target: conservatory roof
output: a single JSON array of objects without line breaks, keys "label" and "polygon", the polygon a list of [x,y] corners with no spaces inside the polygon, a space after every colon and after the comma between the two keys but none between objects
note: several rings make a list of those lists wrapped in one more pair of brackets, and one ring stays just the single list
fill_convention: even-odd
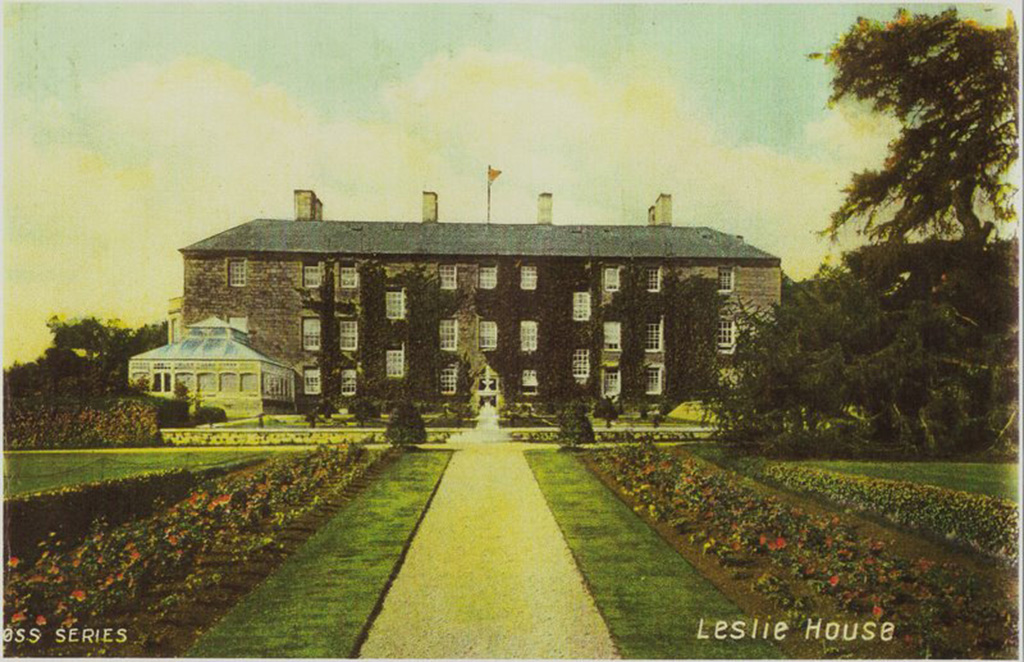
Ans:
[{"label": "conservatory roof", "polygon": [[259,361],[289,368],[285,364],[270,358],[254,349],[245,342],[247,335],[217,318],[209,318],[188,327],[188,333],[183,339],[134,356],[131,360],[147,360],[164,361],[187,360],[191,361],[202,360]]}]

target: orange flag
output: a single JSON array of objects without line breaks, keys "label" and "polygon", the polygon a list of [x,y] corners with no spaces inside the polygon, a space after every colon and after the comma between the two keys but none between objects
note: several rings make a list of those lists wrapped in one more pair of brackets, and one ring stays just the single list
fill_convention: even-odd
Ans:
[{"label": "orange flag", "polygon": [[493,168],[488,165],[488,173],[489,181],[492,182],[497,179],[500,175],[502,171]]}]

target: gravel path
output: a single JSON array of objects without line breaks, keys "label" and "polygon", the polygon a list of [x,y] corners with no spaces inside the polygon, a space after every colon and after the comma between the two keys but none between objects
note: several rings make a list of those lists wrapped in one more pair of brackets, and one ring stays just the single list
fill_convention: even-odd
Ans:
[{"label": "gravel path", "polygon": [[359,654],[364,658],[617,658],[607,627],[598,612],[520,448],[504,444],[468,444],[453,456],[433,501],[410,548],[409,553]]}]

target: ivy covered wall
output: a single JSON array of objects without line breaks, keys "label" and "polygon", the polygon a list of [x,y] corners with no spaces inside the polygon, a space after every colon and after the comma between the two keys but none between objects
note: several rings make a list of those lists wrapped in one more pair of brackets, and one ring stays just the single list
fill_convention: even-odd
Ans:
[{"label": "ivy covered wall", "polygon": [[[322,314],[358,320],[359,344],[355,352],[339,352],[336,335],[326,344],[319,360],[338,369],[357,368],[357,395],[389,403],[406,398],[425,403],[467,403],[475,393],[477,380],[487,366],[498,374],[504,403],[535,402],[556,407],[568,400],[600,398],[602,367],[617,365],[621,375],[621,401],[628,405],[655,404],[662,400],[673,404],[702,395],[716,381],[721,359],[716,348],[717,323],[723,301],[711,279],[686,276],[684,270],[664,268],[661,291],[647,292],[645,263],[613,262],[621,267],[620,290],[612,294],[602,290],[603,262],[583,260],[499,258],[459,264],[459,287],[455,290],[440,289],[436,265],[369,260],[359,263],[359,296],[351,302],[340,302],[332,312],[321,306]],[[647,395],[644,370],[649,359],[664,365],[665,380],[662,396]],[[644,349],[646,323],[664,319],[664,351],[653,356]],[[459,352],[440,350],[440,321],[459,318]],[[406,319],[386,319],[386,294],[389,289],[406,290]],[[405,347],[405,378],[386,377],[386,351]],[[480,352],[478,336],[480,320],[496,322],[498,334],[496,350]],[[603,322],[621,322],[621,352],[603,352]],[[584,384],[577,383],[572,372],[573,352],[579,349],[590,350],[590,375]],[[587,321],[573,321],[573,293],[583,291],[591,293],[591,318]],[[521,352],[520,321],[538,322],[537,351]],[[456,395],[440,394],[440,370],[457,363],[459,377]],[[497,266],[497,286],[491,290],[477,288],[477,265]],[[535,291],[520,288],[520,266],[536,265],[539,277]],[[537,370],[539,386],[537,395],[522,394],[522,371]],[[332,399],[343,407],[351,399],[336,395]],[[324,355],[334,350],[335,360]]]}]

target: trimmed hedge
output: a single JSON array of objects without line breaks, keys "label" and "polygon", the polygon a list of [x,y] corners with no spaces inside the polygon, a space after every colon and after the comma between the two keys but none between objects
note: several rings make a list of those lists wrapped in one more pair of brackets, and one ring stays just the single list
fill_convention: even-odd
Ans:
[{"label": "trimmed hedge", "polygon": [[764,477],[786,488],[799,492],[820,496],[838,504],[881,516],[897,524],[908,526],[962,543],[982,552],[1014,561],[1018,560],[1018,509],[1015,503],[1004,499],[909,482],[875,478],[782,464],[770,464],[760,472]]},{"label": "trimmed hedge", "polygon": [[51,401],[10,399],[4,405],[5,449],[80,448],[116,447],[149,445],[157,441],[161,404],[143,399],[121,399],[76,401]]},{"label": "trimmed hedge", "polygon": [[204,481],[219,477],[240,466],[251,462],[241,461],[228,467],[214,467],[198,471],[176,469],[72,486],[36,494],[13,497],[4,500],[5,529],[4,546],[7,557],[14,556],[26,562],[34,561],[42,541],[70,546],[77,544],[88,534],[95,520],[102,519],[113,526],[151,515],[163,504],[173,503],[184,498]]}]

